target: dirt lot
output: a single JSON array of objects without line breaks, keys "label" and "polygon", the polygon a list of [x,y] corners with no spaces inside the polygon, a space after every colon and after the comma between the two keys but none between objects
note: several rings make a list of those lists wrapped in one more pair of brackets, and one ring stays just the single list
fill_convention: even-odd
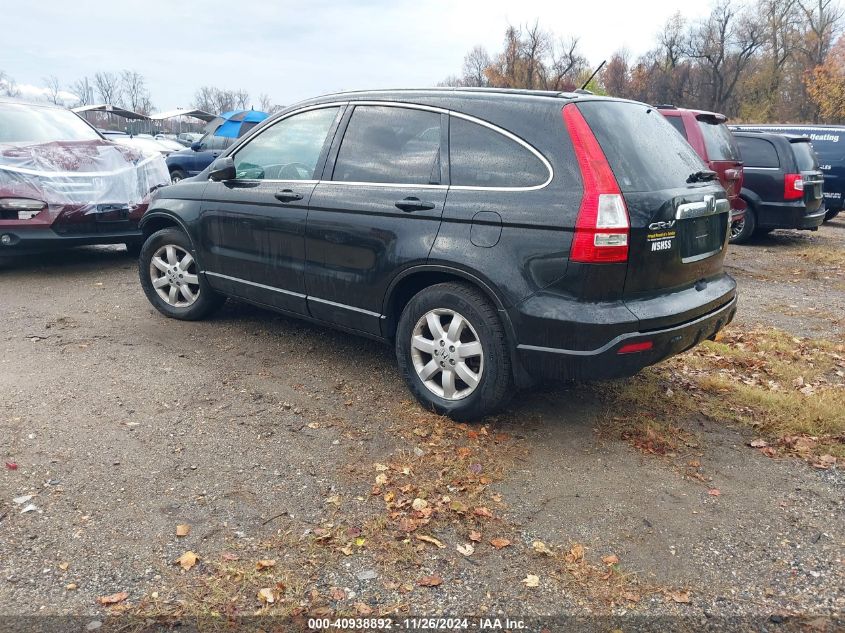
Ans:
[{"label": "dirt lot", "polygon": [[845,421],[842,414],[845,323],[845,221],[839,219],[816,233],[780,232],[729,252],[728,267],[741,286],[741,312],[722,340],[624,381],[520,394],[505,413],[480,425],[462,425],[428,414],[409,401],[389,348],[232,302],[209,322],[185,323],[164,319],[149,306],[138,285],[135,264],[120,248],[91,248],[0,263],[0,309],[4,323],[0,364],[0,523],[0,628],[23,629],[49,619],[17,620],[13,616],[81,615],[73,630],[142,627],[151,623],[218,623],[255,614],[293,617],[449,614],[525,618],[554,631],[563,616],[587,617],[567,624],[610,628],[740,627],[740,617],[777,631],[800,626],[833,631],[845,611]]}]

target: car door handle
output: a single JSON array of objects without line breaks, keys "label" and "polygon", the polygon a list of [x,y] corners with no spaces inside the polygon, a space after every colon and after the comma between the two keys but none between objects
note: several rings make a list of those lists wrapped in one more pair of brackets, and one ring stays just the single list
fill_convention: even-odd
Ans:
[{"label": "car door handle", "polygon": [[433,203],[422,201],[415,197],[407,197],[395,203],[395,207],[396,207],[406,212],[411,212],[421,210],[430,210],[435,208],[435,204]]},{"label": "car door handle", "polygon": [[274,194],[276,199],[282,202],[290,202],[304,199],[302,195],[293,191],[289,189],[285,189]]}]

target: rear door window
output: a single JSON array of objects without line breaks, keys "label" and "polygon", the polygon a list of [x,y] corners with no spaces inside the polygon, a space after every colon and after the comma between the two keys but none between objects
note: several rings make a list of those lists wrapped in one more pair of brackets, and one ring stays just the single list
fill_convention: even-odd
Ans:
[{"label": "rear door window", "polygon": [[452,115],[449,128],[450,180],[452,186],[490,187],[499,188],[520,188],[541,186],[549,179],[550,171],[539,157],[526,146],[496,130]]},{"label": "rear door window", "polygon": [[339,150],[332,177],[333,181],[404,184],[440,184],[440,114],[431,111],[389,106],[356,106],[349,123]]},{"label": "rear door window", "polygon": [[799,171],[813,171],[818,170],[819,166],[817,158],[812,146],[808,141],[793,141],[791,144]]},{"label": "rear door window", "polygon": [[678,116],[667,116],[666,119],[686,140],[687,136],[683,119]]},{"label": "rear door window", "polygon": [[620,187],[623,192],[654,191],[688,186],[687,179],[690,175],[707,168],[688,142],[681,138],[665,117],[652,107],[635,103],[610,101],[588,101],[577,105],[600,144]]},{"label": "rear door window", "polygon": [[734,137],[726,125],[722,122],[711,119],[699,119],[698,124],[704,138],[708,159],[715,161],[738,161],[740,155]]},{"label": "rear door window", "polygon": [[776,149],[772,143],[767,140],[759,138],[753,138],[740,136],[736,138],[740,151],[741,158],[746,167],[767,168],[776,168],[780,166],[778,155]]}]

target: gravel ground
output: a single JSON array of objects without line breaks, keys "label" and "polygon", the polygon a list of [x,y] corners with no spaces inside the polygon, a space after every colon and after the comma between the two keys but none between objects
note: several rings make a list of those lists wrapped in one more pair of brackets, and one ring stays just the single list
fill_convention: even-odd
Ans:
[{"label": "gravel ground", "polygon": [[[800,613],[821,631],[845,610],[845,478],[840,470],[816,471],[801,461],[768,458],[746,446],[749,431],[703,420],[676,420],[700,440],[690,451],[713,479],[706,485],[681,477],[671,462],[645,456],[599,428],[601,386],[522,393],[505,413],[475,428],[432,419],[410,403],[389,348],[231,301],[211,320],[194,324],[166,320],[151,308],[139,289],[134,261],[118,247],[85,249],[0,263],[0,307],[5,325],[0,360],[0,458],[18,467],[0,471],[0,619],[41,614],[85,616],[81,623],[104,621],[109,611],[97,597],[127,591],[126,605],[139,605],[154,593],[185,604],[187,580],[209,572],[203,565],[180,575],[172,562],[189,548],[208,562],[226,552],[277,558],[288,571],[302,569],[300,597],[342,587],[349,607],[362,603],[385,610],[400,603],[405,613],[549,616],[602,614],[660,616],[696,627],[728,628],[730,617],[754,617],[774,625]],[[431,533],[445,548],[417,542],[413,560],[392,560],[385,552],[363,547],[352,555],[321,559],[301,547],[282,548],[282,539],[300,538],[322,525],[377,524],[386,504],[371,492],[378,464],[409,463],[421,475],[388,472],[394,480],[419,486],[448,441],[481,431],[487,444],[477,472],[498,472],[491,486],[480,477],[495,518],[484,524],[484,539],[472,557],[459,554],[454,547],[467,541],[463,522],[432,523]],[[814,248],[841,252],[845,245],[845,220],[813,233],[779,232],[730,251],[727,265],[740,284],[741,305],[736,327],[775,326],[799,335],[843,339],[845,294],[842,272],[807,259]],[[536,539],[563,553],[579,542],[591,564],[613,554],[625,576],[637,577],[638,601],[602,605],[590,583],[563,579],[530,548]],[[444,582],[438,587],[419,587],[416,580],[438,574]],[[499,550],[485,542],[500,533],[513,543]],[[188,537],[175,536],[176,524],[191,524]],[[538,588],[521,582],[531,574],[539,575]]]}]

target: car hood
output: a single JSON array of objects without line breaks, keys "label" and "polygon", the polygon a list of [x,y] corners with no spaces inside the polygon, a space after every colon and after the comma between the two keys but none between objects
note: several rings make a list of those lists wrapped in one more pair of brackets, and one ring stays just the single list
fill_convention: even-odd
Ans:
[{"label": "car hood", "polygon": [[0,144],[0,197],[34,197],[50,204],[74,204],[95,205],[103,203],[137,206],[154,190],[169,183],[169,173],[161,155],[146,155],[137,149],[123,146],[104,140],[90,141],[62,141],[33,144]]}]

